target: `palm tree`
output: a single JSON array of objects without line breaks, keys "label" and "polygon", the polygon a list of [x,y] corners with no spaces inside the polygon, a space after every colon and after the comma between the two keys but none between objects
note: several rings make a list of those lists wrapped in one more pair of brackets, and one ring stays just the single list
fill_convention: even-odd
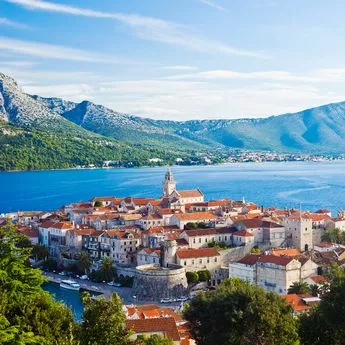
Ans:
[{"label": "palm tree", "polygon": [[303,294],[310,293],[310,288],[308,284],[304,282],[298,281],[296,282],[295,282],[290,286],[288,290],[288,294]]},{"label": "palm tree", "polygon": [[101,268],[100,269],[103,274],[103,280],[107,281],[108,282],[113,280],[115,276],[115,273],[113,265],[111,259],[108,257],[104,257],[101,264]]},{"label": "palm tree", "polygon": [[318,285],[316,284],[312,284],[314,285],[310,285],[310,291],[312,295],[313,296],[318,297],[319,293],[320,293],[320,289]]},{"label": "palm tree", "polygon": [[79,266],[81,270],[83,270],[85,274],[87,274],[89,270],[91,265],[91,261],[87,252],[86,251],[82,251],[80,254],[79,262]]}]

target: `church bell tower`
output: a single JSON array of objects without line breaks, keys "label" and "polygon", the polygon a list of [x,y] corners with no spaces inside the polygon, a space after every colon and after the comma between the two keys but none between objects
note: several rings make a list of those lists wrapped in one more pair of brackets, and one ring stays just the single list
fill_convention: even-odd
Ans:
[{"label": "church bell tower", "polygon": [[170,168],[168,168],[168,170],[165,175],[165,177],[163,183],[163,196],[166,197],[170,196],[172,192],[176,190],[176,182],[175,182],[173,174]]}]

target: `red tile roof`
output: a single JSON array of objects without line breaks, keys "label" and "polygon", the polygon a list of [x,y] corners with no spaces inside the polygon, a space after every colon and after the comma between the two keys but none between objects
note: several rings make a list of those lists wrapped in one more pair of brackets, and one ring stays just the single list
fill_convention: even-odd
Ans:
[{"label": "red tile roof", "polygon": [[313,280],[314,283],[317,284],[321,284],[327,281],[327,278],[325,276],[319,275],[313,275],[315,276],[311,276],[310,279]]},{"label": "red tile roof", "polygon": [[23,227],[22,229],[18,229],[18,230],[21,234],[26,236],[30,238],[34,238],[39,236],[38,231],[39,230],[28,227]]},{"label": "red tile roof", "polygon": [[132,330],[135,334],[156,333],[161,333],[165,335],[170,339],[174,341],[180,341],[180,337],[174,318],[170,317],[166,318],[141,319],[133,320],[126,320],[126,325],[127,329]]},{"label": "red tile roof", "polygon": [[282,249],[274,249],[270,251],[270,254],[277,256],[288,256],[293,257],[297,256],[301,254],[301,251],[295,248],[284,248]]},{"label": "red tile roof", "polygon": [[258,262],[263,263],[270,263],[281,266],[286,266],[294,259],[293,257],[285,256],[277,256],[269,254],[270,255],[263,255],[259,258]]},{"label": "red tile roof", "polygon": [[175,216],[179,219],[183,221],[193,221],[204,220],[213,219],[213,220],[218,218],[217,216],[210,212],[194,212],[192,213],[184,213],[176,214]]},{"label": "red tile roof", "polygon": [[256,264],[260,257],[260,255],[254,254],[251,254],[247,255],[241,259],[236,262],[238,263],[248,265],[250,265],[251,266]]},{"label": "red tile roof", "polygon": [[295,311],[299,312],[304,311],[310,309],[310,306],[306,305],[302,299],[302,297],[296,294],[289,294],[285,295],[282,295],[281,298],[283,298],[293,309]]},{"label": "red tile roof", "polygon": [[200,190],[196,189],[194,190],[180,190],[176,192],[183,198],[188,198],[199,197],[203,196],[202,192]]},{"label": "red tile roof", "polygon": [[234,236],[247,237],[254,237],[254,235],[249,232],[245,230],[241,230],[236,232],[235,231]]},{"label": "red tile roof", "polygon": [[73,228],[73,224],[70,222],[64,221],[58,222],[50,221],[46,221],[39,225],[40,228],[51,228],[63,230],[68,230]]},{"label": "red tile roof", "polygon": [[199,248],[197,249],[189,248],[187,249],[179,249],[176,251],[176,255],[181,259],[193,258],[208,257],[218,256],[220,255],[218,251],[214,248]]}]

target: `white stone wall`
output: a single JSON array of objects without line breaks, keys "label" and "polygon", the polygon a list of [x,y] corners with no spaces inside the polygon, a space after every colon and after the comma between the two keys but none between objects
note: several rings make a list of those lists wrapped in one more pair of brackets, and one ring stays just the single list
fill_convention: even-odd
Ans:
[{"label": "white stone wall", "polygon": [[247,281],[252,284],[256,284],[256,264],[252,265],[247,265],[239,263],[234,262],[229,264],[229,277],[232,278],[238,278],[244,281]]}]

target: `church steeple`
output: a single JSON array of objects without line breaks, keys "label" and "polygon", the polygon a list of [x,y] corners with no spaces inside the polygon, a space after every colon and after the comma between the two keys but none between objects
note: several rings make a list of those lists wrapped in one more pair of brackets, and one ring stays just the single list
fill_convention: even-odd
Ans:
[{"label": "church steeple", "polygon": [[176,184],[171,168],[168,168],[167,173],[166,171],[165,177],[163,183],[163,196],[167,197],[171,195],[172,192],[176,190]]}]

